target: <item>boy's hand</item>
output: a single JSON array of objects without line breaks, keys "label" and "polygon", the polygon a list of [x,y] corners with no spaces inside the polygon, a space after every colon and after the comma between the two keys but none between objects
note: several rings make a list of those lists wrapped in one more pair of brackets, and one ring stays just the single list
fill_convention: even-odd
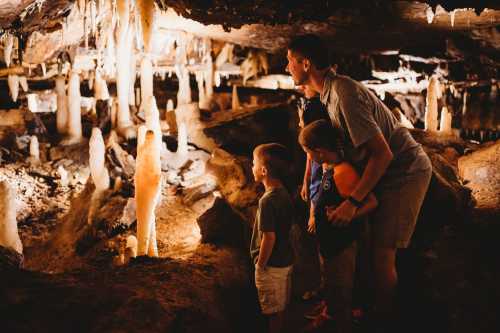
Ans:
[{"label": "boy's hand", "polygon": [[300,194],[302,199],[306,202],[309,200],[309,185],[304,182],[302,186],[301,192]]},{"label": "boy's hand", "polygon": [[309,233],[314,234],[316,233],[316,230],[315,219],[313,215],[311,215],[308,221],[308,225],[307,230]]},{"label": "boy's hand", "polygon": [[333,207],[327,207],[327,217],[330,222],[334,225],[339,227],[348,226],[351,222],[353,218],[357,208],[348,201],[346,200],[337,207],[335,208]]}]

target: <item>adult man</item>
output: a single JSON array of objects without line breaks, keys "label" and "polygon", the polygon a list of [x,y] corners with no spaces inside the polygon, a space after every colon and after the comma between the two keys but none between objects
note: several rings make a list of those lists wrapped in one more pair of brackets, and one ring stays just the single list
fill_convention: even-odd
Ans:
[{"label": "adult man", "polygon": [[347,199],[334,210],[329,212],[331,221],[338,225],[347,225],[367,195],[373,190],[379,202],[379,206],[372,216],[371,238],[373,246],[373,266],[376,289],[376,308],[379,318],[387,319],[392,311],[394,291],[397,283],[397,273],[395,267],[396,249],[407,247],[414,229],[418,214],[430,181],[432,167],[429,159],[421,147],[390,111],[376,96],[360,83],[346,76],[336,74],[329,66],[328,49],[319,37],[312,35],[303,35],[293,39],[289,45],[287,55],[288,61],[287,70],[292,76],[296,85],[308,85],[321,94],[321,100],[326,106],[333,125],[341,128],[344,132],[346,157],[362,171],[361,180]]}]

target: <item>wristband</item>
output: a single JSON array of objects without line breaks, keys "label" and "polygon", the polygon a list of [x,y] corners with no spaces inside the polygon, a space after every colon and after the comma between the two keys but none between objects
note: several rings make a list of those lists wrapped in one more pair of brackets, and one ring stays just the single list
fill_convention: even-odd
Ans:
[{"label": "wristband", "polygon": [[361,201],[356,200],[356,199],[351,196],[350,195],[347,199],[350,203],[354,205],[355,207],[360,208],[363,206],[363,202]]}]

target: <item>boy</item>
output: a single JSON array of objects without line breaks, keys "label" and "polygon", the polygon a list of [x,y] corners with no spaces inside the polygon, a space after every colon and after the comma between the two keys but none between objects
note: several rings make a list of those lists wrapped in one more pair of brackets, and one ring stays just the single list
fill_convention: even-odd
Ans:
[{"label": "boy", "polygon": [[272,333],[281,331],[283,325],[284,311],[290,299],[293,252],[289,237],[291,227],[293,220],[293,210],[292,201],[285,185],[290,162],[290,158],[286,148],[278,143],[271,143],[257,146],[253,153],[253,164],[252,171],[256,182],[261,182],[265,188],[265,194],[260,198],[254,225],[250,249],[251,257],[255,265],[255,281],[262,312],[268,319],[268,331]]}]

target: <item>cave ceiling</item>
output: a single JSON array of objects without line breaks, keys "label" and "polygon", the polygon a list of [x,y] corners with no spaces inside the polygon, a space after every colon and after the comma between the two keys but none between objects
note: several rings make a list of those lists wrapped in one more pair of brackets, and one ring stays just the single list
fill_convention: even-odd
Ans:
[{"label": "cave ceiling", "polygon": [[[308,32],[318,33],[328,40],[333,50],[348,54],[373,53],[394,51],[422,58],[444,60],[462,59],[472,54],[486,56],[489,65],[498,66],[500,43],[500,2],[487,0],[427,1],[384,1],[380,0],[362,1],[357,0],[343,1],[291,1],[261,0],[245,1],[227,0],[213,1],[191,0],[155,0],[162,12],[159,29],[182,30],[197,35],[263,49],[275,53],[283,50],[292,35]],[[60,0],[0,0],[0,27],[26,36],[36,31],[46,33],[57,32],[68,19],[74,1]]]}]

